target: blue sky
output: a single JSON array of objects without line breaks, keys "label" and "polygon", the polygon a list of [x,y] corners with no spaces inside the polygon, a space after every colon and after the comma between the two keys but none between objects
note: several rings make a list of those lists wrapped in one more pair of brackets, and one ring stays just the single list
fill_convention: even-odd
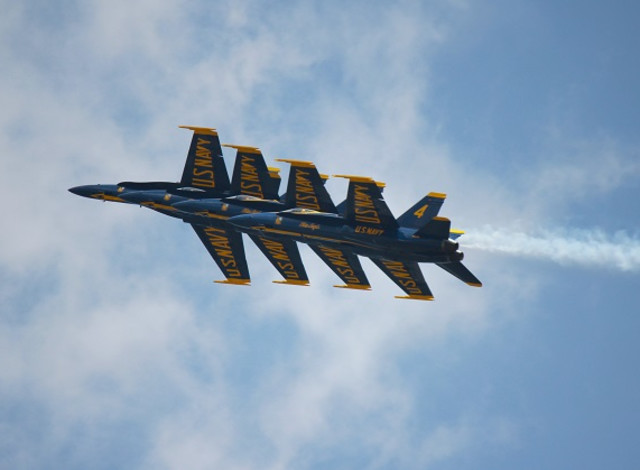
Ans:
[{"label": "blue sky", "polygon": [[[640,268],[640,185],[638,7],[631,2],[472,1],[322,2],[154,2],[4,2],[0,22],[0,183],[5,206],[0,262],[0,467],[25,469],[74,468],[382,469],[635,468],[640,463],[637,359],[640,354],[637,288]],[[472,289],[432,265],[422,268],[436,298],[433,303],[394,300],[400,291],[367,260],[362,261],[374,291],[346,292],[331,287],[338,280],[305,246],[300,249],[313,286],[305,288],[273,285],[278,273],[247,243],[252,288],[211,284],[222,276],[188,226],[145,209],[78,198],[65,190],[74,185],[132,180],[178,180],[191,136],[177,125],[216,126],[224,142],[261,147],[270,165],[276,157],[312,160],[326,174],[364,174],[386,182],[385,197],[396,216],[430,190],[449,194],[441,213],[467,232],[460,241],[467,265],[484,283],[483,289]],[[331,178],[326,185],[337,202],[346,194],[346,181]]]}]

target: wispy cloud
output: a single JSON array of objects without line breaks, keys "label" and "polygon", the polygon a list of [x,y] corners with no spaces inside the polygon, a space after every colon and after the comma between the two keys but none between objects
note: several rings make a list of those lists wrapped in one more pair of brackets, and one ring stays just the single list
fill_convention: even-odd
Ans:
[{"label": "wispy cloud", "polygon": [[488,226],[470,230],[465,236],[464,247],[517,256],[540,258],[562,264],[569,264],[618,269],[624,271],[636,271],[640,269],[640,238],[621,232],[610,235],[598,229],[588,230],[539,230],[530,233],[502,228],[498,229]]},{"label": "wispy cloud", "polygon": [[[0,373],[0,397],[8,435],[17,436],[0,451],[0,466],[40,468],[50,466],[85,468],[103,461],[103,468],[310,468],[327,462],[327,454],[357,457],[355,467],[421,468],[463,454],[482,434],[492,412],[480,409],[478,422],[470,424],[441,389],[418,390],[408,376],[427,381],[451,359],[451,348],[441,347],[450,331],[477,332],[493,308],[482,289],[468,288],[435,267],[423,267],[436,296],[434,304],[393,300],[399,289],[367,260],[363,262],[374,292],[349,292],[329,287],[338,280],[306,247],[301,251],[314,286],[300,289],[270,284],[277,274],[254,247],[246,247],[254,284],[250,289],[210,285],[220,274],[188,226],[141,208],[79,199],[65,191],[76,184],[138,179],[177,179],[190,136],[177,124],[216,125],[225,141],[262,147],[268,159],[285,157],[315,160],[322,172],[364,173],[389,182],[386,196],[392,209],[399,212],[428,191],[464,188],[448,201],[447,210],[458,218],[463,208],[483,221],[485,212],[519,211],[497,176],[489,181],[464,167],[437,138],[438,128],[424,111],[431,83],[430,56],[447,41],[447,21],[453,21],[461,2],[326,2],[264,5],[256,0],[190,5],[175,0],[158,5],[146,0],[113,6],[102,2],[30,16],[42,9],[16,5],[0,22],[3,40],[0,52],[12,73],[1,74],[0,190],[8,201],[0,253],[1,299],[0,346],[5,365]],[[463,247],[506,247],[511,237],[489,229],[468,230]],[[345,195],[345,182],[329,180],[336,200]],[[442,413],[418,410],[418,401],[430,401]],[[401,365],[401,355],[418,349],[420,358]],[[595,237],[602,252],[620,240]],[[636,240],[627,236],[622,245],[635,247],[634,270],[638,265]],[[535,247],[545,243],[521,233],[521,238]],[[581,172],[575,185],[589,184]],[[26,415],[6,409],[37,410]],[[544,236],[567,241],[558,233]]]}]

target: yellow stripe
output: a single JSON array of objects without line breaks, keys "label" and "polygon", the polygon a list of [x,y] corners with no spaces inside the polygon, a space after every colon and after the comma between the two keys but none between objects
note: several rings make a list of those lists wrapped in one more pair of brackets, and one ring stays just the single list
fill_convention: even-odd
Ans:
[{"label": "yellow stripe", "polygon": [[443,193],[431,192],[427,194],[429,195],[427,196],[437,198],[444,199],[446,198],[446,194]]},{"label": "yellow stripe", "polygon": [[274,282],[272,283],[287,285],[310,286],[308,285],[310,285],[308,281],[296,280],[276,280],[271,282]]},{"label": "yellow stripe", "polygon": [[444,222],[449,221],[451,220],[445,217],[444,217],[437,216],[433,218],[433,220],[446,221]]},{"label": "yellow stripe", "polygon": [[482,287],[482,283],[479,283],[467,282],[468,285],[475,287]]},{"label": "yellow stripe", "polygon": [[375,183],[375,182],[372,178],[368,177],[357,176],[351,175],[339,175],[335,174],[337,175],[331,175],[334,177],[345,178],[350,180],[351,181],[356,182],[371,183]]},{"label": "yellow stripe", "polygon": [[278,234],[289,235],[302,236],[302,234],[296,232],[280,230],[265,227],[261,229],[266,232],[274,233]]},{"label": "yellow stripe", "polygon": [[192,126],[186,126],[182,125],[177,127],[192,130],[197,134],[200,134],[216,136],[218,135],[217,131],[213,128],[209,128]]},{"label": "yellow stripe", "polygon": [[225,216],[207,212],[206,216],[210,218],[224,220],[226,220],[230,218],[230,216]]},{"label": "yellow stripe", "polygon": [[227,144],[221,144],[225,147],[233,148],[236,149],[241,152],[255,154],[261,154],[261,153],[260,149],[256,147]]},{"label": "yellow stripe", "polygon": [[90,196],[93,198],[100,199],[105,201],[120,202],[127,202],[120,198],[120,197],[103,194],[94,194]]},{"label": "yellow stripe", "polygon": [[152,202],[142,202],[141,205],[152,208],[153,209],[163,210],[172,211],[177,211],[177,209],[171,206],[166,205]]},{"label": "yellow stripe", "polygon": [[275,161],[287,163],[291,164],[293,166],[311,168],[315,168],[315,166],[312,162],[308,161],[297,160],[291,159],[275,159]]},{"label": "yellow stripe", "polygon": [[228,278],[229,279],[221,280],[217,280],[213,282],[215,283],[233,285],[244,285],[249,286],[250,284],[250,279],[246,279]]},{"label": "yellow stripe", "polygon": [[450,233],[458,234],[462,234],[461,235],[465,233],[465,231],[463,230],[456,229],[452,229],[451,228]]},{"label": "yellow stripe", "polygon": [[349,240],[339,240],[334,238],[330,238],[316,235],[304,234],[298,232],[290,231],[279,230],[265,227],[258,229],[266,232],[284,235],[299,236],[307,238],[338,243],[354,245],[358,246],[367,247],[368,245]]},{"label": "yellow stripe", "polygon": [[433,296],[413,295],[410,295],[406,296],[395,296],[395,298],[400,299],[412,299],[416,300],[433,301],[434,297]]}]

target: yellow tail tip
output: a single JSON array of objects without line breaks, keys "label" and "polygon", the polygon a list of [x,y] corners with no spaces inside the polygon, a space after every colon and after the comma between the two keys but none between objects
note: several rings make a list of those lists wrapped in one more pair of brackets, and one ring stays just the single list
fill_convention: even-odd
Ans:
[{"label": "yellow tail tip", "polygon": [[187,129],[192,130],[197,134],[201,134],[208,135],[217,136],[218,134],[215,128],[208,128],[204,127],[192,126],[180,125],[179,128]]}]

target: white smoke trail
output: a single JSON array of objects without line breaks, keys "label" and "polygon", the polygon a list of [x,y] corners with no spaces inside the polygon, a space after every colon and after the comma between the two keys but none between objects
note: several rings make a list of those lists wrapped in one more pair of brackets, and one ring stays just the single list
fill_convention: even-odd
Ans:
[{"label": "white smoke trail", "polygon": [[541,231],[531,234],[503,229],[496,229],[486,225],[478,230],[467,230],[461,245],[463,249],[472,248],[493,252],[497,252],[520,256],[525,256],[548,259],[563,264],[577,264],[591,266],[614,267],[624,271],[635,271],[640,270],[640,239],[628,235],[624,232],[616,232],[612,237],[599,230]]}]

